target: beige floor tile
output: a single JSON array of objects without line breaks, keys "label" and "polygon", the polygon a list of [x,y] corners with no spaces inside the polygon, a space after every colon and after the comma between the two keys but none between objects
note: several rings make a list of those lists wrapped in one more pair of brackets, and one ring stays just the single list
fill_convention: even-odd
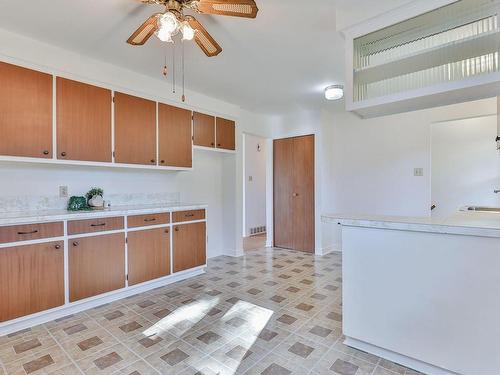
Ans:
[{"label": "beige floor tile", "polygon": [[33,349],[24,353],[23,357],[18,357],[12,361],[7,362],[3,361],[5,367],[8,374],[46,374],[50,374],[55,371],[71,364],[70,360],[58,346],[53,346],[51,347],[46,347]]},{"label": "beige floor tile", "polygon": [[227,330],[222,329],[220,324],[216,325],[211,325],[182,337],[183,340],[197,349],[207,354],[211,353],[223,346],[235,338],[233,334]]},{"label": "beige floor tile", "polygon": [[18,336],[14,336],[9,340],[0,345],[0,361],[6,366],[12,362],[22,362],[27,358],[33,358],[41,355],[57,345],[55,341],[46,330],[41,330],[36,333],[26,334],[22,334]]},{"label": "beige floor tile", "polygon": [[299,363],[304,367],[310,369],[318,362],[329,349],[329,348],[319,343],[294,334],[286,338],[274,351],[277,354],[285,358],[292,363]]},{"label": "beige floor tile", "polygon": [[164,348],[145,358],[145,361],[161,373],[164,374],[177,374],[189,367],[197,364],[202,358],[206,357],[206,354],[198,350],[185,342],[179,340]]},{"label": "beige floor tile", "polygon": [[272,353],[265,357],[256,364],[249,369],[245,374],[250,375],[305,375],[309,373],[309,370],[296,363],[292,363],[288,360],[274,353]]},{"label": "beige floor tile", "polygon": [[94,330],[86,330],[74,336],[69,337],[59,341],[60,344],[71,358],[76,361],[80,360],[100,352],[111,346],[118,344],[118,341],[105,330],[101,328]]},{"label": "beige floor tile", "polygon": [[371,375],[374,370],[376,365],[338,351],[331,349],[313,368],[313,373],[321,375]]},{"label": "beige floor tile", "polygon": [[167,332],[159,331],[153,334],[141,334],[131,337],[124,341],[122,341],[124,345],[142,358],[144,358],[150,355],[164,347],[168,346],[178,340],[175,336],[172,335]]},{"label": "beige floor tile", "polygon": [[188,367],[178,375],[233,375],[234,371],[211,357],[205,357],[200,360],[194,364]]},{"label": "beige floor tile", "polygon": [[336,324],[326,320],[317,319],[316,317],[313,317],[298,329],[295,333],[303,337],[307,338],[311,340],[330,347],[334,345],[342,335],[342,330],[336,326]]},{"label": "beige floor tile", "polygon": [[343,343],[343,337],[341,337],[334,346],[333,349],[346,354],[362,360],[370,363],[375,365],[379,363],[380,358],[374,355],[349,347],[344,344]]},{"label": "beige floor tile", "polygon": [[146,335],[150,335],[152,330],[154,329],[154,323],[152,323],[145,318],[136,314],[128,316],[128,319],[122,321],[117,325],[110,325],[105,327],[109,332],[119,340],[123,341],[129,338],[142,334]]},{"label": "beige floor tile", "polygon": [[252,366],[268,354],[268,351],[258,346],[250,339],[245,339],[243,336],[230,342],[211,354],[212,357],[229,368],[233,370],[234,373],[242,373]]},{"label": "beige floor tile", "polygon": [[132,364],[127,366],[127,367],[117,371],[117,372],[113,373],[113,375],[159,375],[160,373],[153,368],[144,361],[140,360]]},{"label": "beige floor tile", "polygon": [[110,374],[116,371],[127,367],[140,359],[124,346],[120,344],[117,344],[76,362],[85,374],[91,375],[96,374]]}]

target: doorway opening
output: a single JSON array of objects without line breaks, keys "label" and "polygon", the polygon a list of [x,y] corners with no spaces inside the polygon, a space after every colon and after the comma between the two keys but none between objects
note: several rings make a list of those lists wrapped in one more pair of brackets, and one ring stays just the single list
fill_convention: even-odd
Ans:
[{"label": "doorway opening", "polygon": [[258,250],[266,247],[267,237],[266,208],[267,210],[266,193],[266,187],[267,183],[266,176],[267,170],[268,144],[268,140],[262,137],[250,134],[243,134],[243,141],[244,174],[243,193],[244,204],[243,215],[243,248],[245,251]]}]

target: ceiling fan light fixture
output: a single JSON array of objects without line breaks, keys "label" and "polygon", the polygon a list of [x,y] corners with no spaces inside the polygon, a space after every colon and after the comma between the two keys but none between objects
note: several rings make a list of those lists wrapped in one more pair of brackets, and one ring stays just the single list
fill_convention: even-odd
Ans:
[{"label": "ceiling fan light fixture", "polygon": [[326,87],[324,91],[325,98],[328,100],[338,100],[343,98],[344,96],[344,89],[343,85],[331,85],[327,87]]},{"label": "ceiling fan light fixture", "polygon": [[170,33],[171,36],[176,35],[179,30],[180,26],[180,24],[176,16],[171,12],[167,12],[165,13],[159,17],[158,22],[158,26],[159,30],[163,30],[166,32]]},{"label": "ceiling fan light fixture", "polygon": [[189,41],[193,39],[195,35],[195,30],[190,26],[188,22],[184,21],[181,26],[181,31],[183,36],[183,40],[189,40]]},{"label": "ceiling fan light fixture", "polygon": [[166,42],[173,43],[172,36],[172,34],[166,30],[159,28],[155,33],[155,34],[162,42]]}]

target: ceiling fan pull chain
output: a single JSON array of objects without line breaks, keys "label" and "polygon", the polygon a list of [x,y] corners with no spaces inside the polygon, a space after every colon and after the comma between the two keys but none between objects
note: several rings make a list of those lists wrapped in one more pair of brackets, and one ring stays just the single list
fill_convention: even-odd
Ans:
[{"label": "ceiling fan pull chain", "polygon": [[167,63],[167,54],[165,54],[165,62],[163,70],[163,74],[166,79],[167,77],[168,72]]},{"label": "ceiling fan pull chain", "polygon": [[185,102],[186,99],[185,94],[185,58],[184,45],[184,41],[181,41],[182,45],[182,102]]},{"label": "ceiling fan pull chain", "polygon": [[175,59],[175,43],[173,43],[173,55],[172,53],[173,59],[173,92],[175,95],[176,91],[176,76]]}]

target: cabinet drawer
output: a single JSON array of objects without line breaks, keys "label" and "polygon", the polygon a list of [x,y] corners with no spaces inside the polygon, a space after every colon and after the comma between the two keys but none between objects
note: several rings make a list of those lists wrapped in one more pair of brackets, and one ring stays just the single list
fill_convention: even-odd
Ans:
[{"label": "cabinet drawer", "polygon": [[56,237],[60,237],[64,235],[63,221],[50,223],[30,224],[0,227],[0,243],[5,243],[22,241]]},{"label": "cabinet drawer", "polygon": [[205,211],[206,210],[203,209],[199,210],[195,210],[183,211],[173,212],[173,222],[184,222],[188,221],[201,220],[205,219]]},{"label": "cabinet drawer", "polygon": [[71,235],[97,232],[115,230],[119,230],[124,228],[124,217],[112,217],[110,218],[99,218],[82,220],[68,221],[68,234]]},{"label": "cabinet drawer", "polygon": [[170,213],[159,213],[157,214],[152,214],[140,215],[128,216],[127,221],[129,229],[130,228],[148,226],[152,225],[167,224],[170,222]]}]

